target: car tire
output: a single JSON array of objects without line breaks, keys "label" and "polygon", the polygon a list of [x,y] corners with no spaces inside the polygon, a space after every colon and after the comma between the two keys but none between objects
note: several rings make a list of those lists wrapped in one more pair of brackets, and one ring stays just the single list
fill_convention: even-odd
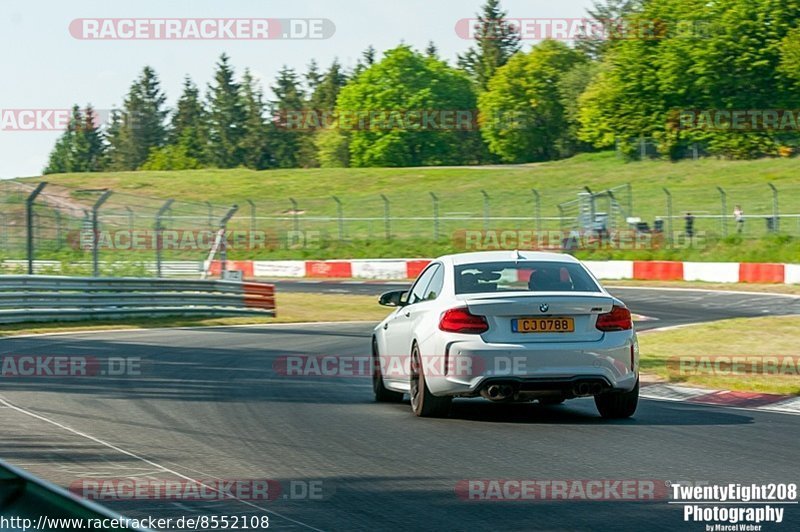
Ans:
[{"label": "car tire", "polygon": [[446,417],[449,413],[452,401],[452,397],[438,397],[432,394],[427,385],[425,378],[418,346],[415,343],[412,347],[410,365],[411,369],[410,384],[410,393],[412,412],[419,417]]},{"label": "car tire", "polygon": [[595,400],[596,406],[601,416],[608,419],[619,419],[631,417],[637,409],[639,396],[639,380],[631,391],[625,392],[610,392],[595,396]]},{"label": "car tire", "polygon": [[373,337],[372,346],[372,382],[375,401],[381,403],[397,403],[402,402],[404,393],[389,390],[385,387],[378,355],[377,340]]}]

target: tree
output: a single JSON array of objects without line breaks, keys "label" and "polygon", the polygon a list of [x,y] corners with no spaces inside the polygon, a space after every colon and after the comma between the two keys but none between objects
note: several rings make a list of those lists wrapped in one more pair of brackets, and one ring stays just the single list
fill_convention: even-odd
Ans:
[{"label": "tree", "polygon": [[584,61],[584,56],[558,41],[545,40],[533,48],[529,53],[516,55],[504,66],[500,68],[490,82],[487,91],[481,94],[479,98],[482,126],[481,131],[490,151],[506,162],[519,163],[552,159],[570,154],[569,126],[562,99],[562,81],[565,74]]},{"label": "tree", "polygon": [[334,60],[329,68],[322,77],[320,82],[316,87],[313,93],[310,94],[309,106],[311,110],[322,112],[332,112],[336,105],[336,101],[341,90],[346,84],[348,79],[341,66],[338,60]]},{"label": "tree", "polygon": [[232,168],[243,164],[244,158],[242,147],[242,139],[245,133],[246,110],[241,98],[241,87],[235,80],[235,75],[233,69],[229,63],[229,58],[226,54],[222,54],[217,64],[213,84],[209,85],[207,98],[208,104],[209,150],[210,162],[219,168]]},{"label": "tree", "polygon": [[241,87],[245,114],[244,133],[241,140],[241,146],[244,158],[243,163],[249,168],[260,170],[270,167],[273,163],[270,153],[268,128],[264,117],[265,113],[265,107],[262,90],[258,86],[248,68],[245,72]]},{"label": "tree", "polygon": [[160,87],[158,76],[151,67],[146,66],[138,79],[134,81],[124,101],[120,115],[119,134],[111,138],[112,164],[116,170],[135,170],[146,160],[151,149],[162,146],[166,139],[165,120],[168,112],[164,107],[166,98]]},{"label": "tree", "polygon": [[375,64],[377,53],[374,47],[371,44],[362,54],[361,58],[358,61],[354,70],[353,75],[355,76],[359,74],[368,68]]},{"label": "tree", "polygon": [[[289,168],[298,166],[303,162],[310,162],[301,157],[301,150],[307,146],[311,141],[309,133],[304,129],[289,129],[290,121],[280,120],[286,125],[275,130],[271,139],[271,148],[276,166],[283,168]],[[304,101],[304,94],[299,82],[296,72],[292,69],[285,66],[279,72],[277,80],[272,88],[275,98],[271,103],[271,109],[273,116],[284,118],[291,112],[306,113]],[[303,154],[308,158],[308,152],[304,150]]]},{"label": "tree", "polygon": [[438,56],[438,49],[434,42],[430,40],[425,50],[426,55],[429,57],[433,58],[437,58]]},{"label": "tree", "polygon": [[349,163],[354,166],[406,166],[448,164],[461,164],[475,161],[480,149],[480,142],[475,130],[472,112],[476,104],[470,81],[463,73],[450,67],[442,61],[424,56],[404,44],[385,53],[383,59],[361,73],[341,90],[336,109],[340,134],[326,133],[324,146],[327,154],[341,154],[342,144],[346,144],[349,155]]},{"label": "tree", "polygon": [[636,157],[638,139],[643,136],[655,139],[662,154],[672,158],[679,157],[691,143],[701,143],[710,154],[733,158],[745,158],[774,154],[786,139],[786,134],[777,131],[687,127],[675,118],[681,110],[719,111],[794,108],[800,103],[800,96],[789,80],[787,68],[792,32],[800,15],[800,2],[750,2],[746,0],[727,0],[716,2],[697,0],[651,0],[644,3],[641,11],[627,15],[627,23],[634,27],[645,25],[649,21],[658,20],[664,30],[652,38],[620,39],[606,50],[599,73],[580,98],[580,138],[600,148],[613,146],[615,141],[626,156]]},{"label": "tree", "polygon": [[171,125],[168,137],[169,143],[174,146],[181,146],[181,152],[186,158],[191,159],[201,165],[207,164],[209,157],[209,145],[207,121],[208,119],[206,110],[200,98],[199,90],[187,75],[183,84],[183,90],[171,119]]},{"label": "tree", "polygon": [[96,114],[92,106],[88,104],[82,112],[78,105],[74,105],[66,131],[58,139],[49,157],[48,163],[43,173],[47,174],[71,172],[94,172],[102,170],[105,165],[105,146]]},{"label": "tree", "polygon": [[644,0],[593,0],[593,7],[587,10],[592,21],[596,22],[598,28],[602,28],[601,34],[581,34],[576,42],[576,48],[582,51],[592,58],[599,58],[615,41],[608,37],[615,36],[616,32],[622,31],[624,22],[628,16],[642,9]]},{"label": "tree", "polygon": [[505,21],[506,13],[500,8],[499,0],[488,0],[480,13],[474,29],[475,33],[476,47],[472,47],[464,54],[459,56],[458,65],[469,74],[481,90],[485,90],[496,70],[506,64],[513,55],[519,51],[520,35],[514,28]]}]

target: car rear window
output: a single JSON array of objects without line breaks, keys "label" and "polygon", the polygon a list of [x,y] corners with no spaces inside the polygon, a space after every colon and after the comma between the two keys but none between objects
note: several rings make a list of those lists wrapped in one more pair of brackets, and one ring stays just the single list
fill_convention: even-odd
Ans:
[{"label": "car rear window", "polygon": [[521,261],[514,262],[480,263],[455,266],[455,294],[484,293],[520,291],[548,292],[555,291],[580,292],[600,292],[600,287],[580,264],[556,262]]}]

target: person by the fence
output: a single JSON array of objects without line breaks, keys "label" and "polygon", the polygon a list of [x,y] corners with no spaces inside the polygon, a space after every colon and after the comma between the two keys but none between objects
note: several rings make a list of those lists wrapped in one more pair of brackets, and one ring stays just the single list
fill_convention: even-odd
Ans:
[{"label": "person by the fence", "polygon": [[741,234],[743,230],[745,220],[743,211],[740,205],[736,205],[734,209],[733,214],[736,224],[737,228],[737,232]]}]

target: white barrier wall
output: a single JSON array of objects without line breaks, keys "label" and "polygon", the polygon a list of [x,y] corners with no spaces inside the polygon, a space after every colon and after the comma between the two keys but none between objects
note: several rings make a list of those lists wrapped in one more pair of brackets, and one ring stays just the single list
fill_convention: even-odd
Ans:
[{"label": "white barrier wall", "polygon": [[684,262],[684,281],[700,281],[726,283],[735,283],[739,282],[739,263],[707,262],[709,263]]},{"label": "white barrier wall", "polygon": [[351,260],[351,265],[353,278],[357,278],[383,280],[401,280],[407,278],[407,272],[406,259],[400,260]]},{"label": "white barrier wall", "polygon": [[253,261],[253,274],[257,277],[276,277],[301,278],[306,276],[305,261],[299,261],[287,260],[285,261]]},{"label": "white barrier wall", "polygon": [[619,280],[620,279],[632,279],[634,271],[633,261],[584,261],[584,263],[597,279]]}]

